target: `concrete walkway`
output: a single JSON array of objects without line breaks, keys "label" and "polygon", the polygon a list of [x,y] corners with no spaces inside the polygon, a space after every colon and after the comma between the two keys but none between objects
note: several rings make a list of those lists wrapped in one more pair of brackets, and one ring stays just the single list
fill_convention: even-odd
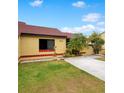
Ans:
[{"label": "concrete walkway", "polygon": [[66,58],[65,57],[65,61],[75,66],[76,67],[89,73],[102,80],[105,81],[105,62],[101,62],[101,61],[94,59],[98,57],[99,56],[80,56],[80,57]]}]

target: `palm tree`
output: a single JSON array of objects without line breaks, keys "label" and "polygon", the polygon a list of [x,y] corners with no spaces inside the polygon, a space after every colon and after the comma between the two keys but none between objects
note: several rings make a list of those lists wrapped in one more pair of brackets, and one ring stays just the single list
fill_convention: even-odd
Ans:
[{"label": "palm tree", "polygon": [[102,48],[102,45],[104,45],[104,40],[102,39],[100,34],[96,32],[94,32],[90,35],[92,36],[89,36],[89,40],[90,44],[92,47],[95,54],[99,54],[99,52]]}]

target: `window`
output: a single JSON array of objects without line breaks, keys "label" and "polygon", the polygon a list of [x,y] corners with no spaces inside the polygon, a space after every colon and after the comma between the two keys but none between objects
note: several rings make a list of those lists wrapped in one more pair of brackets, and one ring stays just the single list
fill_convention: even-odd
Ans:
[{"label": "window", "polygon": [[39,39],[39,50],[54,50],[54,40],[52,39]]}]

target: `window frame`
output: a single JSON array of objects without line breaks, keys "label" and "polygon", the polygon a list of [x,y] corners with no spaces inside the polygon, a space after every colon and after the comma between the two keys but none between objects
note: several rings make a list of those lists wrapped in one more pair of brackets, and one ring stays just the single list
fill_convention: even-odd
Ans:
[{"label": "window frame", "polygon": [[[39,52],[54,52],[55,50],[55,40],[53,39],[39,39],[39,48]],[[40,49],[40,43],[41,41],[40,40],[47,40],[48,43],[48,40],[53,40],[53,49],[47,49],[49,48],[45,49]],[[47,46],[48,46],[48,45],[47,44]]]}]

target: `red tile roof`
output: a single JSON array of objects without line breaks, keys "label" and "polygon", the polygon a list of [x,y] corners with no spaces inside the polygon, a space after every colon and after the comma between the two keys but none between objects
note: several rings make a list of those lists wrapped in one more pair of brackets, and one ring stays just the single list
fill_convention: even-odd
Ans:
[{"label": "red tile roof", "polygon": [[72,38],[73,34],[72,33],[64,32],[63,32],[67,37],[68,38]]},{"label": "red tile roof", "polygon": [[27,25],[26,23],[22,22],[18,22],[18,27],[19,35],[22,34],[30,34],[41,35],[54,36],[61,36],[66,37],[68,36],[64,33],[55,28],[42,27],[38,26]]}]

